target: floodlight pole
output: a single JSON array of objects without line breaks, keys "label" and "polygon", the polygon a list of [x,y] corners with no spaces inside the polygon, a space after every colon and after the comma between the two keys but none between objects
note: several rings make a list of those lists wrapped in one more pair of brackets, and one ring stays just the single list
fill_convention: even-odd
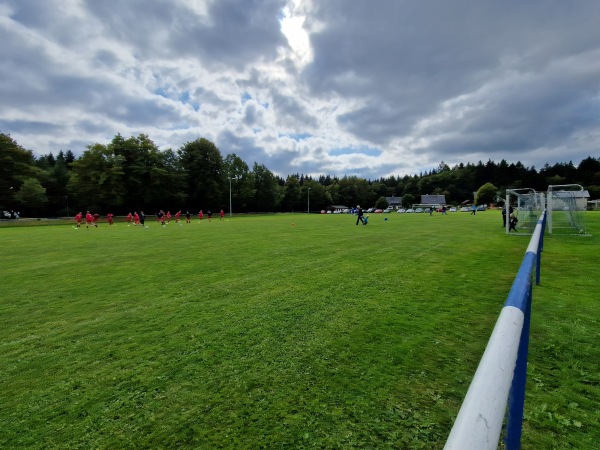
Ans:
[{"label": "floodlight pole", "polygon": [[310,189],[312,188],[308,187],[308,201],[307,210],[307,214],[310,214]]},{"label": "floodlight pole", "polygon": [[230,207],[229,216],[232,217],[232,182],[233,178],[229,177],[229,205]]}]

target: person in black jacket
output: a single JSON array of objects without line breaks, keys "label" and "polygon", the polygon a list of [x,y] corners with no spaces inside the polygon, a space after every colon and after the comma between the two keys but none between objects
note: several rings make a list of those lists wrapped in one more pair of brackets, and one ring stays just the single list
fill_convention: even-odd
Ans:
[{"label": "person in black jacket", "polygon": [[359,221],[365,225],[365,223],[363,219],[363,211],[359,204],[358,206],[357,204],[357,218],[356,225],[358,225]]},{"label": "person in black jacket", "polygon": [[518,219],[514,213],[510,215],[509,226],[509,232],[512,230],[517,231],[516,228],[517,222],[518,224]]}]

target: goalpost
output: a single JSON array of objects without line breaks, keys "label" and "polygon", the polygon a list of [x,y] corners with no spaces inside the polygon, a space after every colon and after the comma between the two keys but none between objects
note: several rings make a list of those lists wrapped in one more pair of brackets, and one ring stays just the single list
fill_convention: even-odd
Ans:
[{"label": "goalpost", "polygon": [[[531,188],[506,189],[505,213],[506,217],[506,233],[510,234],[510,218],[511,210],[518,220],[517,234],[532,234],[535,229],[537,222],[545,208],[545,197],[543,193],[539,193]],[[516,199],[516,205],[512,208],[511,204],[511,196]]]},{"label": "goalpost", "polygon": [[563,234],[567,234],[586,235],[586,205],[589,194],[584,190],[582,186],[575,184],[570,184],[566,185],[549,185],[547,197],[548,205],[548,230],[550,234],[557,232]]}]

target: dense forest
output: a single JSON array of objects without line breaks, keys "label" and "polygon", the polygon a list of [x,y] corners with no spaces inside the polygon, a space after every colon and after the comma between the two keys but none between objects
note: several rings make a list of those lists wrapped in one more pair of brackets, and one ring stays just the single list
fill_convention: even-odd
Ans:
[{"label": "dense forest", "polygon": [[223,156],[215,144],[203,138],[185,144],[178,150],[160,150],[146,134],[128,138],[116,135],[108,145],[91,144],[78,159],[69,151],[35,157],[32,151],[23,148],[7,134],[0,133],[0,210],[20,211],[21,215],[34,217],[70,216],[81,210],[119,214],[143,210],[149,215],[160,209],[175,211],[228,210],[231,201],[233,213],[292,211],[319,211],[333,205],[388,206],[385,197],[402,197],[404,206],[419,202],[421,194],[444,194],[448,203],[456,205],[473,198],[475,192],[484,186],[493,190],[496,197],[504,198],[506,188],[531,188],[544,192],[549,185],[579,184],[589,191],[591,200],[600,198],[600,158],[587,157],[576,166],[571,162],[545,166],[538,170],[504,160],[462,164],[450,167],[442,161],[437,168],[425,173],[368,180],[353,176],[336,177],[324,174],[316,178],[301,174],[291,174],[285,179],[272,173],[265,165],[254,162],[252,168],[235,153]]}]

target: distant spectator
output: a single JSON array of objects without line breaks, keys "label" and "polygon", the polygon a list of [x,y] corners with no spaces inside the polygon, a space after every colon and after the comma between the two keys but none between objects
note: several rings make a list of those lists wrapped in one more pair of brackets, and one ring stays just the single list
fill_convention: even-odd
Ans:
[{"label": "distant spectator", "polygon": [[357,216],[356,225],[358,225],[359,221],[364,225],[365,225],[365,222],[363,216],[364,214],[362,209],[360,205],[357,205]]},{"label": "distant spectator", "polygon": [[514,213],[510,215],[509,228],[509,232],[512,230],[517,231],[516,228],[518,222],[518,218],[517,217]]}]

